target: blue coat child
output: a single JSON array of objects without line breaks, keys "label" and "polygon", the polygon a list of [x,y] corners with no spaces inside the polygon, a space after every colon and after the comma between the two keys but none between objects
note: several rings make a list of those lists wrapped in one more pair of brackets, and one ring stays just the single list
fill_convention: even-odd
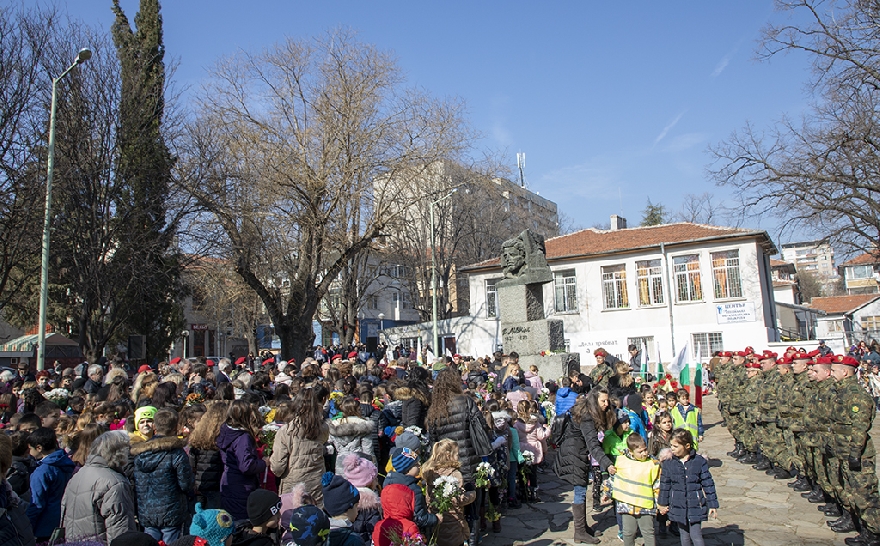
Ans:
[{"label": "blue coat child", "polygon": [[[31,523],[35,538],[48,538],[60,524],[61,516],[61,500],[67,484],[73,475],[75,466],[63,449],[55,449],[40,459],[36,468],[30,478],[30,484],[32,501],[26,512]],[[54,442],[54,432],[49,429],[38,429],[32,436],[44,430],[50,430]],[[33,454],[34,449],[33,442],[29,438],[29,442]]]},{"label": "blue coat child", "polygon": [[713,480],[706,459],[691,449],[687,461],[674,457],[662,463],[660,482],[660,491],[657,505],[669,507],[668,517],[670,521],[686,525],[697,523],[708,520],[708,509],[717,509],[719,505]]}]

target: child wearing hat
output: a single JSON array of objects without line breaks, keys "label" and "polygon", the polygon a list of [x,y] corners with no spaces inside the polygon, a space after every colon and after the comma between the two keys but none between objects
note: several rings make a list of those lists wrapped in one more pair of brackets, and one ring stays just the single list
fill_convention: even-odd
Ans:
[{"label": "child wearing hat", "polygon": [[248,518],[251,528],[245,527],[233,535],[232,546],[275,546],[276,542],[270,534],[273,530],[278,528],[281,517],[281,499],[276,493],[263,489],[258,489],[251,492],[248,497],[247,504]]},{"label": "child wearing hat", "polygon": [[352,529],[352,523],[357,517],[360,494],[356,487],[340,476],[327,471],[322,477],[322,484],[324,509],[330,519],[330,527],[329,542],[330,546],[364,546],[364,542],[358,534]]},{"label": "child wearing hat", "polygon": [[371,461],[356,454],[348,454],[343,462],[343,476],[360,492],[360,501],[358,505],[358,514],[352,525],[353,530],[360,535],[366,545],[371,541],[374,528],[382,517],[381,508],[381,502],[379,496],[374,489],[377,485],[377,468]]},{"label": "child wearing hat", "polygon": [[153,420],[157,411],[156,407],[150,406],[143,406],[135,410],[135,431],[130,434],[130,440],[132,445],[138,443],[146,441],[152,438],[154,434]]},{"label": "child wearing hat", "polygon": [[202,510],[202,504],[197,502],[190,529],[190,534],[173,542],[168,546],[192,546],[199,542],[195,539],[201,539],[207,542],[207,546],[228,546],[231,542],[235,529],[233,518],[227,511],[220,509],[212,509]]},{"label": "child wearing hat", "polygon": [[414,521],[414,511],[415,499],[412,489],[398,483],[387,485],[383,488],[381,496],[384,517],[375,527],[372,538],[373,546],[393,546],[400,543],[400,539],[407,535],[414,536],[420,534],[420,530]]},{"label": "child wearing hat", "polygon": [[427,504],[418,478],[420,471],[418,456],[415,452],[408,448],[395,447],[391,450],[390,455],[393,470],[386,477],[383,487],[395,484],[405,485],[414,493],[414,521],[424,536],[428,536],[430,531],[438,522],[437,516],[428,512]]},{"label": "child wearing hat", "polygon": [[[289,515],[289,524],[282,538],[282,546],[324,546],[330,533],[330,520],[322,510],[312,505],[304,505],[291,511]],[[287,513],[284,518],[287,519]]]}]

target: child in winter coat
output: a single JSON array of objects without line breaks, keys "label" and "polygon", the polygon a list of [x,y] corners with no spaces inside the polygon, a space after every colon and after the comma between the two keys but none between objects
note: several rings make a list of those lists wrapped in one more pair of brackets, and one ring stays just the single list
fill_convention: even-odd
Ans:
[{"label": "child in winter coat", "polygon": [[386,484],[383,488],[381,495],[382,510],[385,517],[375,526],[373,533],[373,546],[390,546],[401,543],[404,537],[410,536],[414,537],[421,534],[419,528],[414,521],[414,511],[415,499],[413,491],[401,483],[388,484],[386,479]]},{"label": "child in winter coat", "polygon": [[701,410],[689,402],[689,392],[683,388],[678,390],[676,394],[678,403],[671,408],[670,413],[673,419],[673,428],[683,428],[691,432],[693,440],[692,446],[694,450],[698,450],[698,442],[702,441],[704,432],[704,427],[702,421]]},{"label": "child in winter coat", "polygon": [[329,441],[334,446],[336,454],[335,473],[343,474],[344,459],[351,453],[360,453],[373,458],[374,450],[374,438],[377,438],[376,425],[371,421],[361,417],[360,404],[353,396],[345,396],[339,404],[339,409],[344,417],[328,421],[329,431]]},{"label": "child in winter coat", "polygon": [[341,476],[328,472],[322,476],[322,482],[324,509],[330,519],[329,546],[364,546],[364,542],[358,534],[353,531],[352,522],[357,518],[360,493],[353,485]]},{"label": "child in winter coat", "polygon": [[678,524],[682,546],[703,543],[701,527],[701,523],[710,517],[715,518],[719,506],[714,483],[706,459],[696,453],[693,438],[689,431],[681,429],[673,431],[670,443],[673,457],[662,463],[662,468],[658,501],[660,514],[667,514],[670,520]]},{"label": "child in winter coat", "polygon": [[629,416],[623,412],[618,412],[618,421],[615,427],[604,432],[604,436],[602,442],[603,451],[614,461],[616,457],[622,454],[626,449],[626,439],[631,433]]},{"label": "child in winter coat", "polygon": [[526,492],[526,497],[529,502],[540,502],[537,496],[537,467],[544,461],[544,447],[546,440],[550,435],[550,427],[541,423],[540,416],[534,412],[530,401],[524,400],[519,402],[517,408],[518,418],[514,424],[514,428],[518,432],[520,448],[533,454],[534,459],[531,465],[527,467],[525,480]]},{"label": "child in winter coat", "polygon": [[221,498],[221,505],[236,520],[248,519],[246,505],[249,494],[259,487],[260,479],[266,469],[266,464],[257,452],[256,438],[262,425],[260,416],[256,408],[242,400],[234,400],[228,410],[226,422],[221,425],[219,434],[216,440],[224,466],[220,484]]},{"label": "child in winter coat", "polygon": [[377,468],[371,461],[356,454],[348,454],[343,463],[343,477],[356,487],[360,494],[357,517],[352,523],[352,528],[355,533],[359,534],[365,544],[369,544],[372,539],[374,527],[382,519],[380,496],[374,491],[378,484],[377,479]]},{"label": "child in winter coat", "polygon": [[[417,454],[408,448],[395,447],[391,450],[390,455],[393,471],[387,474],[383,487],[385,488],[393,484],[399,484],[409,488],[413,493],[414,497],[413,520],[425,536],[429,536],[432,529],[438,522],[438,517],[428,511],[427,504],[418,477],[421,469],[419,463]],[[389,514],[385,511],[384,490],[382,497],[383,512],[387,518]]]},{"label": "child in winter coat", "polygon": [[[432,499],[434,495],[434,482],[440,477],[450,477],[456,480],[460,486],[464,483],[460,470],[461,465],[458,455],[458,444],[450,439],[442,439],[434,445],[431,456],[423,468],[423,474],[427,485],[428,499]],[[436,546],[460,546],[468,539],[469,529],[462,507],[472,503],[476,498],[476,491],[465,491],[454,506],[448,511],[443,513],[436,534]]]},{"label": "child in winter coat", "polygon": [[528,371],[524,374],[526,381],[530,387],[534,389],[539,393],[540,393],[544,386],[541,378],[538,374],[538,369],[536,365],[531,365]]},{"label": "child in winter coat", "polygon": [[30,477],[31,503],[27,508],[26,514],[31,524],[37,542],[47,541],[61,520],[61,502],[64,490],[73,475],[75,466],[64,451],[59,448],[55,433],[51,428],[37,428],[27,439],[31,455],[38,461],[36,468]]},{"label": "child in winter coat", "polygon": [[657,511],[655,500],[659,491],[660,466],[656,461],[650,458],[646,444],[643,438],[635,433],[627,437],[627,450],[617,458],[615,465],[617,471],[613,478],[613,490],[612,497],[616,502],[616,511],[621,517],[623,528],[622,538],[625,546],[634,546],[637,531],[641,531],[645,546],[654,546],[654,516]]},{"label": "child in winter coat", "polygon": [[[509,416],[506,412],[502,412],[497,401],[491,400],[485,406],[486,411],[485,419],[492,429],[492,445],[493,451],[489,456],[489,463],[495,472],[491,478],[488,493],[490,502],[497,510],[506,499],[507,479],[510,462],[510,447],[512,433],[508,425]],[[493,532],[500,532],[500,519],[496,519],[492,522]],[[518,437],[518,433],[513,435]]]}]

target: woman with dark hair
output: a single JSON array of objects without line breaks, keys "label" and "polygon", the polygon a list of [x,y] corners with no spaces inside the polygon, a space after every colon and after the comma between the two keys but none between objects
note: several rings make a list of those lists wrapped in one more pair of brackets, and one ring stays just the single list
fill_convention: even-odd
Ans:
[{"label": "woman with dark hair", "polygon": [[574,489],[574,498],[572,506],[574,529],[574,542],[579,543],[596,544],[601,543],[586,521],[586,494],[591,470],[590,457],[597,462],[598,468],[594,470],[594,481],[601,482],[601,472],[607,472],[612,475],[616,473],[616,469],[602,448],[598,433],[613,427],[616,419],[608,404],[608,391],[601,388],[595,388],[586,396],[579,397],[568,415],[562,417],[565,419],[554,466],[557,476],[571,484]]},{"label": "woman with dark hair", "polygon": [[217,509],[221,508],[220,495],[220,484],[224,470],[224,465],[216,441],[222,425],[226,420],[228,409],[228,403],[221,401],[212,401],[207,406],[207,411],[197,423],[188,438],[189,444],[189,460],[193,470],[196,499],[206,509]]},{"label": "woman with dark hair", "polygon": [[269,462],[271,470],[280,479],[278,494],[290,493],[296,484],[301,482],[305,483],[305,490],[316,502],[319,506],[323,506],[323,494],[321,480],[324,469],[324,445],[329,439],[329,429],[323,418],[323,392],[307,388],[301,390],[292,402],[296,410],[289,421],[276,432],[272,451]]},{"label": "woman with dark hair", "polygon": [[77,470],[85,466],[93,442],[100,436],[107,431],[107,427],[101,424],[89,423],[84,426],[82,430],[78,431],[73,437],[70,443],[72,452],[71,459],[77,466]]},{"label": "woman with dark hair", "polygon": [[[481,427],[487,440],[491,432],[484,417],[472,397],[464,394],[460,374],[456,370],[447,368],[439,373],[434,381],[434,387],[432,395],[432,402],[427,412],[425,424],[433,443],[445,439],[450,439],[458,445],[460,468],[465,488],[472,488],[474,484],[474,472],[482,457],[488,457],[491,452],[491,446],[481,446],[489,451],[481,453],[471,433],[471,427]],[[479,514],[484,501],[484,489],[479,489],[475,503],[469,505],[468,518],[470,525],[470,539],[468,544],[477,545],[479,540]]]},{"label": "woman with dark hair", "polygon": [[416,367],[410,370],[409,379],[406,384],[401,386],[394,391],[395,399],[401,401],[401,426],[406,427],[414,426],[425,429],[425,420],[431,400],[431,396],[427,381],[430,376],[427,369]]},{"label": "woman with dark hair", "polygon": [[177,394],[177,385],[172,382],[162,382],[157,385],[151,398],[152,406],[161,409],[167,407],[171,407],[175,408],[179,406],[179,402]]},{"label": "woman with dark hair", "polygon": [[261,431],[262,419],[256,407],[241,400],[235,400],[230,404],[225,421],[221,426],[216,442],[220,452],[224,468],[220,484],[221,506],[237,520],[248,519],[247,500],[250,493],[259,487],[261,476],[267,465],[260,457],[256,448],[256,439]]}]

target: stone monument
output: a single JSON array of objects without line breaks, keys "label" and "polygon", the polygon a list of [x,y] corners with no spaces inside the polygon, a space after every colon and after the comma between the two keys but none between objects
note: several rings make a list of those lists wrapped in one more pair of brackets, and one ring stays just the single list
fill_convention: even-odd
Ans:
[{"label": "stone monument", "polygon": [[571,369],[580,369],[580,357],[578,353],[565,353],[563,320],[557,319],[546,319],[544,313],[543,286],[554,279],[547,263],[544,238],[526,229],[518,236],[503,243],[501,261],[504,278],[495,285],[498,293],[503,349],[504,353],[517,352],[520,356],[520,367],[525,371],[534,363],[545,380],[557,380]]}]

